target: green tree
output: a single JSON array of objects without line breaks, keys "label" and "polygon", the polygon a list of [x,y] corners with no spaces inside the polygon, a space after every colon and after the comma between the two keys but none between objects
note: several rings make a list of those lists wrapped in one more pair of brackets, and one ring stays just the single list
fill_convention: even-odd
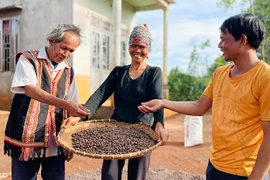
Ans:
[{"label": "green tree", "polygon": [[[207,56],[200,55],[198,51],[203,50],[208,47],[210,47],[210,42],[211,41],[207,40],[199,46],[194,46],[190,56],[190,60],[187,73],[180,72],[178,67],[173,68],[170,72],[168,77],[169,95],[169,99],[178,101],[181,100],[183,101],[188,100],[196,100],[200,97],[207,85],[213,72],[214,72],[217,67],[221,66],[226,64],[226,63],[221,56],[216,58],[214,63],[208,67]],[[199,71],[204,68],[206,70]]]},{"label": "green tree", "polygon": [[[205,71],[201,69],[207,69],[207,56],[202,56],[198,53],[198,49],[197,46],[194,46],[190,57],[190,62],[189,62],[187,74],[185,74],[179,71],[178,67],[175,68],[171,70],[168,77],[169,93],[169,98],[173,100],[194,100],[198,99],[205,88],[208,82],[209,78],[207,80],[204,75]],[[199,50],[203,50],[208,47],[210,47],[210,42],[211,41],[207,40],[204,43],[203,41],[199,47]]]},{"label": "green tree", "polygon": [[270,64],[270,24],[270,1],[268,0],[255,0],[250,2],[251,6],[246,10],[246,12],[250,12],[254,14],[260,18],[264,24],[266,29],[266,32],[265,39],[262,43],[259,49],[260,54],[260,58],[264,60],[269,64]]},{"label": "green tree", "polygon": [[222,66],[226,64],[227,64],[225,60],[224,61],[223,56],[219,56],[221,57],[217,57],[215,60],[215,62],[208,67],[207,72],[205,75],[205,78],[210,78],[213,73],[216,69],[217,67]]},{"label": "green tree", "polygon": [[[266,32],[265,39],[261,44],[261,45],[258,50],[258,56],[262,59],[269,64],[270,64],[270,1],[268,0],[242,0],[241,2],[244,6],[241,7],[246,7],[248,8],[241,10],[244,12],[249,12],[257,16],[261,19],[264,24],[266,28]],[[238,2],[235,0],[218,0],[217,3],[217,5],[224,8],[228,10],[234,6]]]},{"label": "green tree", "polygon": [[206,86],[204,82],[202,77],[196,77],[182,73],[179,71],[178,67],[176,67],[171,70],[168,77],[169,95],[169,99],[174,100],[178,100],[176,101],[183,100],[181,101],[190,100],[195,100],[199,98],[202,92]]},{"label": "green tree", "polygon": [[208,61],[208,56],[203,56],[199,54],[198,49],[202,51],[209,47],[211,47],[210,42],[210,40],[206,40],[206,41],[201,43],[198,48],[197,48],[196,44],[193,48],[192,53],[191,51],[190,61],[188,67],[187,74],[191,75],[192,76],[203,76],[205,72],[204,69],[207,69]]}]

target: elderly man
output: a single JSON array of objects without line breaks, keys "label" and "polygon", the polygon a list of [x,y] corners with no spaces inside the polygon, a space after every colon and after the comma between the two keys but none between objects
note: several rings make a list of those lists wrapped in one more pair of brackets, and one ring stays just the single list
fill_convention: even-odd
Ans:
[{"label": "elderly man", "polygon": [[77,87],[74,80],[74,72],[72,68],[65,60],[71,56],[80,43],[80,29],[72,24],[60,24],[47,35],[48,45],[39,50],[21,52],[16,55],[16,60],[17,64],[12,83],[11,90],[15,95],[14,96],[5,132],[5,139],[4,152],[12,157],[12,179],[19,180],[23,180],[36,179],[41,164],[42,167],[41,174],[43,179],[51,179],[64,180],[65,176],[65,158],[71,159],[65,156],[62,149],[57,142],[56,137],[63,123],[71,124],[76,123],[71,120],[67,122],[62,122],[68,115],[84,118],[89,115],[89,110],[78,104],[79,99]]}]

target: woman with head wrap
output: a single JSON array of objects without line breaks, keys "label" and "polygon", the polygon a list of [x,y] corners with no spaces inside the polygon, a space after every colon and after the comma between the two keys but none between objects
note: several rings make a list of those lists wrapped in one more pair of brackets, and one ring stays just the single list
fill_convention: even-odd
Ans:
[{"label": "woman with head wrap", "polygon": [[[142,122],[150,125],[156,133],[158,140],[162,140],[162,145],[166,144],[168,138],[168,134],[164,128],[163,119],[163,109],[151,114],[143,114],[137,108],[141,103],[155,98],[162,99],[162,73],[160,68],[147,65],[146,61],[148,57],[149,50],[151,46],[151,35],[147,25],[139,24],[141,25],[136,26],[131,33],[129,40],[129,53],[132,60],[130,65],[118,66],[114,68],[107,78],[88,100],[84,106],[89,109],[91,114],[89,118],[93,115],[100,106],[114,93],[114,98],[115,108],[112,117],[110,118],[127,123],[137,123]],[[128,168],[128,179],[138,179],[142,180],[146,179],[147,172],[149,167],[151,153],[141,157],[133,159],[129,159]],[[102,179],[107,180],[111,179],[116,180],[121,179],[122,174],[122,170],[124,166],[125,160],[104,160],[102,167]]]}]

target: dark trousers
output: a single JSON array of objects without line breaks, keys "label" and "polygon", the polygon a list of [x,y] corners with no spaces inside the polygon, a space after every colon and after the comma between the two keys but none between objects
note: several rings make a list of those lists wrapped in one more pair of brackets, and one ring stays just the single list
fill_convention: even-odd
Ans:
[{"label": "dark trousers", "polygon": [[65,178],[65,160],[63,156],[55,156],[53,157],[41,158],[37,158],[33,160],[25,161],[21,161],[14,159],[12,159],[12,179],[15,180],[35,180],[37,179],[37,175],[40,168],[40,164],[42,167],[41,172],[41,176],[43,180],[64,180]]},{"label": "dark trousers", "polygon": [[[147,174],[149,168],[150,160],[151,153],[149,153],[139,158],[129,159],[128,162],[128,180],[146,180]],[[125,162],[125,160],[104,160],[102,166],[102,180],[121,180],[122,176],[122,170],[124,166]]]},{"label": "dark trousers", "polygon": [[218,170],[214,167],[210,161],[209,160],[208,165],[206,171],[206,180],[247,180],[248,178],[249,177],[239,176],[235,175],[226,173]]}]

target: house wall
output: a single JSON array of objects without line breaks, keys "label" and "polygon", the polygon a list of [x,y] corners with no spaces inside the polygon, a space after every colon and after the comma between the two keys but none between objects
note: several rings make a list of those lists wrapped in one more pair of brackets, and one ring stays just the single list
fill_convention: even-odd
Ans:
[{"label": "house wall", "polygon": [[54,0],[36,0],[34,1],[24,0],[23,7],[23,12],[21,18],[21,35],[22,33],[21,40],[21,50],[29,49],[33,49],[40,48],[48,44],[46,38],[46,34],[52,30],[52,28],[56,26],[61,23],[72,23],[72,1]]},{"label": "house wall", "polygon": [[[109,24],[113,24],[113,15],[112,0],[101,0],[97,1],[93,0],[74,0],[73,9],[74,14],[73,18],[73,22],[82,29],[83,36],[81,45],[74,54],[73,59],[73,66],[75,70],[75,76],[76,82],[79,88],[80,98],[81,103],[84,103],[88,98],[99,86],[105,79],[114,67],[113,56],[114,58],[113,43],[113,34],[112,27],[107,31],[101,30],[91,24],[91,17],[95,17]],[[95,69],[92,65],[93,38],[92,33],[94,31],[100,33],[101,36],[105,35],[110,37],[109,46],[109,69]],[[122,40],[127,43],[129,34],[135,24],[135,18],[136,14],[134,11],[132,6],[124,2],[123,1],[122,10],[122,28],[124,35]],[[127,63],[130,63],[130,58],[127,50],[126,49]],[[106,101],[104,105],[111,105],[111,100]],[[100,47],[100,51],[102,51],[102,47]],[[84,87],[82,89],[79,87]]]},{"label": "house wall", "polygon": [[[32,1],[28,0],[1,0],[0,8],[16,5],[22,5],[22,9],[15,9],[5,10],[4,13],[0,13],[0,19],[15,17],[19,20],[19,36],[18,51],[21,51],[33,49],[39,49],[49,43],[46,40],[46,34],[59,23],[73,23],[82,29],[82,42],[78,49],[75,52],[73,57],[68,59],[74,68],[75,72],[75,79],[79,89],[81,103],[84,103],[88,98],[104,80],[112,69],[113,67],[113,44],[112,46],[113,39],[110,39],[110,51],[109,55],[110,61],[110,67],[106,70],[94,70],[91,66],[91,32],[93,28],[91,28],[89,20],[89,14],[96,14],[107,22],[113,23],[113,15],[112,0],[72,0],[36,0]],[[11,83],[13,72],[0,73],[0,79],[5,79],[5,81],[1,80],[0,97],[0,103],[7,102],[5,108],[0,106],[0,109],[8,109],[13,95],[9,90]],[[123,1],[122,8],[122,27],[126,32],[127,37],[136,23],[136,13],[131,5]],[[109,99],[104,105],[111,106],[111,102]],[[127,62],[131,62],[127,51]],[[112,36],[112,31],[106,34]],[[122,40],[127,41],[127,38]]]},{"label": "house wall", "polygon": [[[101,14],[112,21],[113,15],[113,0],[74,0],[74,4],[75,2],[76,4],[84,7],[100,14]],[[123,0],[122,1],[122,23],[132,28],[135,25],[136,21],[136,15],[133,6],[132,6]]]},{"label": "house wall", "polygon": [[[12,80],[13,74],[15,72],[11,71],[8,71],[4,72],[0,72],[0,80],[1,84],[0,89],[0,109],[3,110],[9,110],[10,108],[11,102],[13,97],[13,93],[10,92],[10,88]],[[21,10],[14,10],[12,11],[8,11],[0,12],[0,19],[5,20],[11,17],[18,16],[21,14]],[[6,0],[2,2],[4,3],[0,3],[0,8],[7,7],[5,6],[10,6],[10,3],[11,1]],[[16,2],[18,1],[13,1]]]},{"label": "house wall", "polygon": [[[44,46],[48,44],[46,40],[46,34],[54,27],[58,24],[63,23],[72,23],[73,19],[72,11],[73,11],[72,1],[68,0],[29,0],[1,0],[0,9],[3,9],[11,6],[18,5],[22,5],[22,9],[7,9],[0,12],[0,19],[8,19],[14,17],[19,21],[18,51],[21,51],[35,49],[39,49]],[[0,80],[1,84],[0,93],[0,109],[9,110],[13,94],[9,91],[13,75],[13,72],[9,71],[6,72],[0,72]],[[72,64],[72,58],[68,61]]]},{"label": "house wall", "polygon": [[1,0],[0,7],[0,9],[3,8],[14,5],[18,5],[21,4],[22,0],[11,0],[13,1],[9,0]]},{"label": "house wall", "polygon": [[72,5],[72,1],[66,0],[36,0],[32,1],[28,0],[1,0],[0,8],[3,8],[9,6],[22,4],[22,10],[18,10],[14,11],[14,10],[5,11],[4,13],[0,13],[0,19],[9,17],[15,15],[19,17],[20,26],[19,47],[19,51],[31,49],[35,49],[40,48],[47,44],[46,38],[46,34],[54,27],[58,24],[63,23],[72,23],[73,19],[72,10],[73,10]]},{"label": "house wall", "polygon": [[10,87],[12,79],[13,73],[14,72],[8,71],[6,72],[0,73],[0,80],[1,84],[0,93],[0,109],[3,110],[9,110],[10,108],[11,101],[13,97],[13,95],[10,91]]}]

